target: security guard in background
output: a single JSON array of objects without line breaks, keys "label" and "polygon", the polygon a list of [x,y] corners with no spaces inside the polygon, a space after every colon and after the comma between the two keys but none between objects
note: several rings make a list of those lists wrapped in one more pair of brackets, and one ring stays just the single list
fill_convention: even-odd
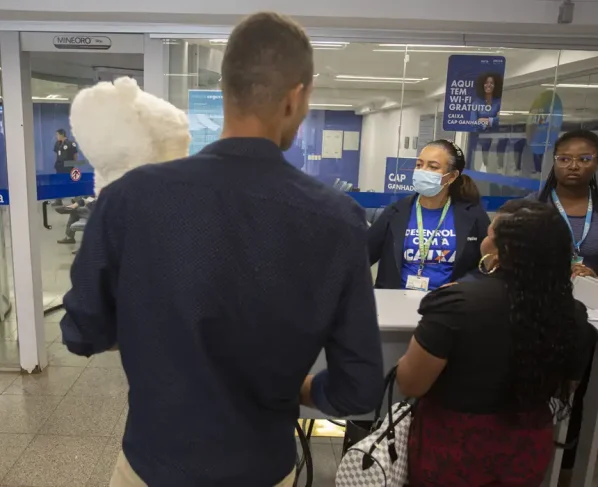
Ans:
[{"label": "security guard in background", "polygon": [[[72,164],[66,165],[65,162],[76,161],[78,156],[77,144],[67,138],[66,130],[62,129],[58,129],[56,133],[56,142],[54,146],[54,151],[56,154],[55,169],[57,174],[69,174],[72,168]],[[62,206],[62,199],[57,199],[53,204],[53,206]]]}]

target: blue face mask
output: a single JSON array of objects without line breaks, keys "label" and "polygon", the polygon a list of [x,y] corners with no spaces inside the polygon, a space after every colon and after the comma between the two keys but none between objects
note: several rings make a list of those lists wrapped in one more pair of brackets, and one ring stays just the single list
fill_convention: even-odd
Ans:
[{"label": "blue face mask", "polygon": [[444,186],[442,182],[443,175],[439,173],[415,168],[413,176],[413,184],[416,192],[427,197],[432,197],[438,195],[442,190]]}]

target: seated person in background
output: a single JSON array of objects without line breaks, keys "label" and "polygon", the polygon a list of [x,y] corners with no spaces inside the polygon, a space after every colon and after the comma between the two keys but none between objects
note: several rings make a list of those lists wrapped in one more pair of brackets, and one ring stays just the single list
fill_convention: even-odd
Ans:
[{"label": "seated person in background", "polygon": [[398,362],[397,381],[403,395],[419,398],[409,441],[410,486],[417,487],[540,486],[553,453],[553,416],[560,420],[568,416],[571,410],[571,395],[588,362],[595,338],[584,306],[573,298],[570,274],[570,239],[567,226],[554,208],[537,202],[522,200],[513,200],[504,205],[495,218],[481,247],[484,257],[480,263],[486,276],[479,281],[454,284],[429,294],[422,301],[420,311],[422,317],[407,352]]},{"label": "seated person in background", "polygon": [[437,140],[426,146],[417,160],[413,178],[416,195],[399,200],[388,207],[369,229],[368,240],[370,264],[380,262],[376,282],[376,288],[397,289],[435,289],[459,278],[476,268],[480,258],[480,244],[487,234],[487,229],[490,222],[487,214],[480,204],[480,196],[476,186],[469,176],[462,174],[465,167],[465,158],[460,148],[448,140]]},{"label": "seated person in background", "polygon": [[75,233],[70,226],[79,221],[80,219],[89,217],[90,209],[87,205],[88,201],[81,197],[73,199],[72,205],[64,206],[60,206],[55,209],[57,213],[64,215],[69,215],[66,227],[65,238],[57,241],[58,244],[76,244]]},{"label": "seated person in background", "polygon": [[557,140],[554,151],[554,163],[541,193],[528,196],[528,199],[535,199],[553,204],[567,224],[573,241],[572,274],[576,276],[587,276],[596,277],[598,270],[598,189],[596,175],[598,168],[598,135],[588,130],[577,130],[566,133]]}]

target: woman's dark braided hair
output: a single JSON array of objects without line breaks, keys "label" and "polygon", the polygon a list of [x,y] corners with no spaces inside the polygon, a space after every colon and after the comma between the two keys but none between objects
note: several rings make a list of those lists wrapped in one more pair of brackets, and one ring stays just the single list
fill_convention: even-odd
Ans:
[{"label": "woman's dark braided hair", "polygon": [[571,238],[567,225],[554,207],[540,202],[519,199],[507,202],[498,212],[494,226],[494,242],[497,248],[500,265],[505,279],[510,302],[510,320],[512,343],[510,374],[509,410],[514,413],[525,411],[535,411],[550,404],[554,415],[560,420],[569,415],[571,409],[570,388],[567,375],[568,366],[574,353],[575,323],[574,319],[575,303],[572,292],[571,271]]},{"label": "woman's dark braided hair", "polygon": [[[591,131],[581,129],[583,130],[576,130],[565,133],[556,141],[554,149],[553,156],[556,156],[560,145],[569,141],[576,139],[582,139],[593,145],[598,153],[598,135]],[[554,170],[554,167],[552,167],[545,183],[539,196],[539,201],[546,202],[544,203],[551,201],[551,191],[556,188],[557,182]],[[589,185],[591,191],[594,208],[598,207],[598,186],[595,173],[591,179]]]}]

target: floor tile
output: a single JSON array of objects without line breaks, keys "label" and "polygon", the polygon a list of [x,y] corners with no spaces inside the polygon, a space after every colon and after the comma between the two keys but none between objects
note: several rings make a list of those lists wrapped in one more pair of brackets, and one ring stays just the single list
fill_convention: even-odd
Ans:
[{"label": "floor tile", "polygon": [[34,437],[33,435],[19,434],[0,434],[0,479],[4,478],[7,473],[29,444]]},{"label": "floor tile", "polygon": [[110,351],[97,355],[95,355],[90,362],[89,367],[115,368],[122,369],[122,363],[119,351]]},{"label": "floor tile", "polygon": [[100,396],[125,397],[128,391],[128,384],[124,373],[121,369],[99,368],[87,368],[81,375],[72,388],[68,395],[77,396]]},{"label": "floor tile", "polygon": [[48,354],[48,360],[50,365],[61,366],[67,366],[84,367],[88,365],[90,361],[90,359],[86,357],[82,357],[72,354],[61,342],[55,342],[47,348]]},{"label": "floor tile", "polygon": [[17,378],[9,388],[5,392],[5,394],[49,395],[52,396],[64,396],[71,388],[84,369],[80,367],[63,367],[49,366],[42,373],[34,374],[24,374]]},{"label": "floor tile", "polygon": [[5,367],[20,367],[19,352],[18,341],[0,341],[0,366]]},{"label": "floor tile", "polygon": [[[312,443],[311,450],[314,468],[314,480],[313,485],[319,487],[335,487],[335,477],[337,469],[337,465],[332,444],[318,443]],[[305,485],[305,469],[300,473],[298,485]]]},{"label": "floor tile", "polygon": [[114,437],[109,439],[99,460],[86,486],[87,487],[109,487],[109,484],[117,458],[122,448],[122,440]]},{"label": "floor tile", "polygon": [[45,340],[47,343],[56,341],[62,337],[62,332],[59,323],[45,323]]},{"label": "floor tile", "polygon": [[0,394],[2,394],[19,376],[20,378],[20,373],[18,372],[0,372]]},{"label": "floor tile", "polygon": [[22,455],[13,466],[4,480],[7,485],[24,485],[34,487],[74,487],[85,486],[104,449],[106,438],[91,437],[81,438],[62,436],[49,436],[41,435],[34,438]]},{"label": "floor tile", "polygon": [[67,396],[59,405],[40,431],[40,434],[75,436],[110,436],[123,412],[126,402],[125,397],[89,397]]},{"label": "floor tile", "polygon": [[122,438],[124,435],[129,409],[127,404],[122,413],[113,431],[112,432],[112,436],[114,436],[118,438]]},{"label": "floor tile", "polygon": [[17,323],[14,321],[5,321],[0,323],[0,341],[16,341],[18,336],[17,327]]},{"label": "floor tile", "polygon": [[0,433],[17,433],[34,434],[38,432],[41,427],[54,411],[63,398],[52,396],[36,396],[14,395],[0,395]]},{"label": "floor tile", "polygon": [[59,310],[45,316],[43,320],[47,323],[59,323],[66,312],[63,310]]}]

